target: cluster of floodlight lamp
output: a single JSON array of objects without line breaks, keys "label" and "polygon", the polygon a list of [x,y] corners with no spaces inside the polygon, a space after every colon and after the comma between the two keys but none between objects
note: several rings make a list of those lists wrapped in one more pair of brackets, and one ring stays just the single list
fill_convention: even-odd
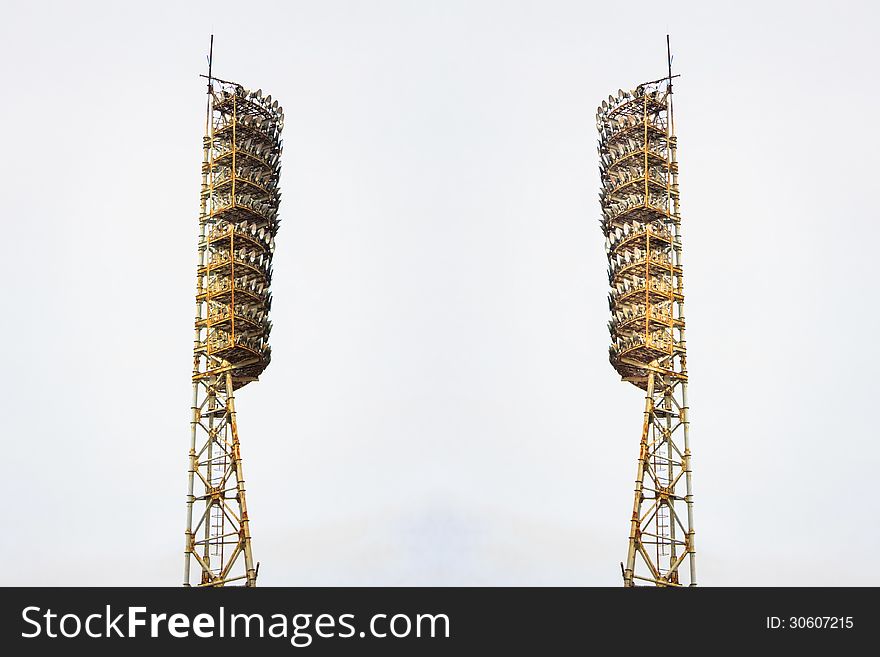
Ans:
[{"label": "cluster of floodlight lamp", "polygon": [[679,287],[680,271],[675,258],[677,193],[673,178],[676,168],[674,160],[674,141],[668,120],[668,92],[655,84],[639,86],[631,91],[619,90],[618,94],[602,101],[597,113],[600,158],[602,225],[608,259],[609,303],[612,316],[609,326],[611,338],[610,361],[622,378],[644,388],[649,367],[670,366],[676,343],[674,330],[679,324],[673,305],[682,299]]},{"label": "cluster of floodlight lamp", "polygon": [[201,272],[204,288],[199,295],[208,308],[202,322],[207,330],[204,340],[208,359],[235,366],[235,388],[256,378],[267,366],[272,355],[268,340],[271,326],[268,316],[271,305],[272,256],[274,251],[274,239],[279,226],[281,133],[284,121],[283,110],[270,95],[263,96],[261,89],[253,92],[233,83],[220,83],[212,88],[209,133],[206,137],[206,159],[205,166],[207,206],[206,258]]}]

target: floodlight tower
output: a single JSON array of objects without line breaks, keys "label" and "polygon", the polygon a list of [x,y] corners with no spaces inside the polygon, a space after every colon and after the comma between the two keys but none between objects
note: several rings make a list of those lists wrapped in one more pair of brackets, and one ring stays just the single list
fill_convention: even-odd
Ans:
[{"label": "floodlight tower", "polygon": [[641,581],[660,586],[696,585],[691,464],[687,393],[687,372],[678,178],[672,100],[671,57],[668,77],[637,86],[633,91],[623,91],[602,101],[597,113],[600,158],[602,223],[609,263],[611,363],[624,380],[646,391],[626,565],[621,564],[625,587]]},{"label": "floodlight tower", "polygon": [[253,558],[234,396],[234,391],[257,379],[270,362],[269,332],[271,266],[281,193],[279,187],[283,111],[271,96],[213,77],[209,55],[208,98],[199,226],[191,434],[189,460],[184,585],[221,586],[234,582],[255,587],[258,567]]}]

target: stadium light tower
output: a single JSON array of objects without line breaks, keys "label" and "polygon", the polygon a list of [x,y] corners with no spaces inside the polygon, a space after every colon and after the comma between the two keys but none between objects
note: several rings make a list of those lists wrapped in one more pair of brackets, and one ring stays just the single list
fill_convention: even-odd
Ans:
[{"label": "stadium light tower", "polygon": [[625,587],[640,581],[660,586],[696,585],[691,464],[687,392],[687,373],[677,154],[672,105],[672,80],[671,59],[668,55],[669,76],[604,99],[597,113],[600,164],[602,225],[608,257],[609,303],[612,316],[609,326],[611,336],[610,361],[622,379],[646,391],[626,565],[621,564]]},{"label": "stadium light tower", "polygon": [[184,585],[221,586],[237,581],[251,587],[256,585],[258,567],[253,558],[241,454],[233,392],[258,378],[270,361],[269,332],[271,264],[278,224],[280,163],[283,111],[271,96],[213,77],[209,54],[208,97],[199,225],[191,434],[189,458]]}]

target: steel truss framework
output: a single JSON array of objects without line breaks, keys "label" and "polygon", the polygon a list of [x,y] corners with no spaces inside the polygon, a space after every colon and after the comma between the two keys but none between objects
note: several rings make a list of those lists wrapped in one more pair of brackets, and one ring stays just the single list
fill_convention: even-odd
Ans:
[{"label": "steel truss framework", "polygon": [[256,379],[270,362],[269,333],[271,263],[278,222],[282,111],[273,98],[209,76],[207,117],[203,167],[197,278],[191,440],[189,460],[184,585],[221,586],[235,582],[255,587],[258,569],[253,556],[233,391]]},{"label": "steel truss framework", "polygon": [[687,396],[687,369],[677,160],[672,111],[672,75],[668,79],[640,85],[633,91],[622,91],[602,102],[597,113],[600,159],[602,223],[609,263],[611,362],[623,379],[646,391],[646,395],[626,564],[622,566],[624,586],[634,586],[638,580],[660,586],[696,585],[691,466]]}]

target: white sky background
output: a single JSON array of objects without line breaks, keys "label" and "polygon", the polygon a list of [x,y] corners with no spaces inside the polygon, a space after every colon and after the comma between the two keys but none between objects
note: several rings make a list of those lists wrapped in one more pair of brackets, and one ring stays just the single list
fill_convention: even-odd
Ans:
[{"label": "white sky background", "polygon": [[619,381],[607,360],[607,278],[598,200],[595,109],[604,96],[665,74],[665,32],[672,32],[680,155],[699,584],[708,585],[879,585],[869,559],[880,546],[875,496],[878,314],[875,271],[880,233],[877,205],[878,11],[875,3],[690,3],[663,14],[663,3],[507,2],[296,2],[251,4],[256,20],[232,3],[4,3],[0,37],[4,321],[0,325],[6,375],[2,378],[5,514],[0,583],[11,585],[179,585],[182,575],[198,205],[207,36],[215,32],[215,74],[273,94],[285,107],[282,219],[275,258],[273,361],[263,377],[236,396],[256,557],[262,585],[620,585],[643,407],[640,390]]}]

